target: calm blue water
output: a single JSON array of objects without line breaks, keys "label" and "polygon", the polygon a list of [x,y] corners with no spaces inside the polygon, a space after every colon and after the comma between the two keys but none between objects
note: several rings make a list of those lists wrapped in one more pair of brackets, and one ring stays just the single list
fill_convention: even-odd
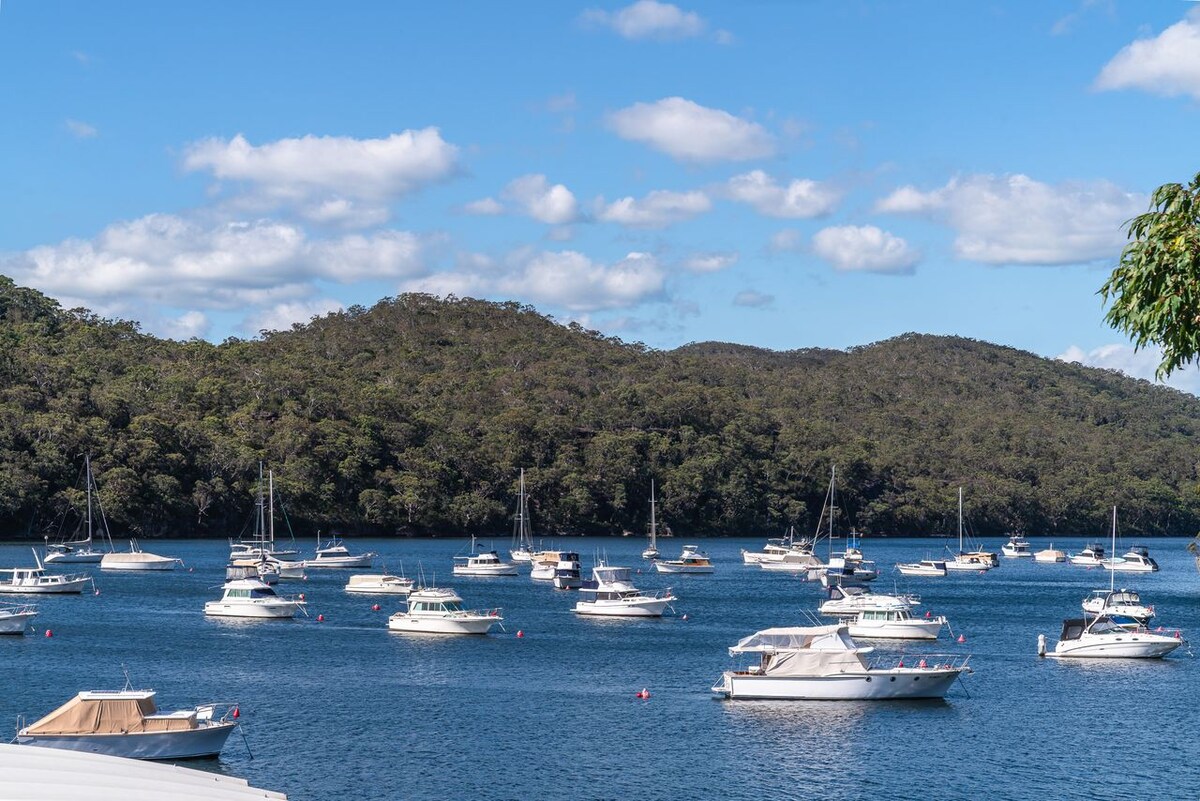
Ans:
[{"label": "calm blue water", "polygon": [[[1162,662],[1062,663],[1034,656],[1038,632],[1055,641],[1063,616],[1076,616],[1085,593],[1108,585],[1107,573],[1009,560],[992,573],[922,580],[885,573],[875,587],[915,590],[968,641],[906,646],[911,651],[970,653],[976,672],[943,703],[794,703],[714,701],[708,689],[731,663],[725,649],[740,637],[767,626],[805,623],[800,611],[816,608],[820,586],[741,565],[739,549],[762,546],[756,539],[702,542],[718,566],[715,576],[637,576],[644,589],[676,588],[678,617],[655,621],[599,621],[576,618],[570,611],[576,595],[522,577],[454,580],[469,606],[503,606],[507,632],[485,637],[414,638],[385,630],[396,599],[351,596],[341,591],[348,571],[313,571],[308,581],[282,583],[281,592],[305,592],[313,618],[294,622],[230,622],[205,619],[202,603],[218,596],[227,549],[221,541],[154,542],[151,551],[183,558],[189,569],[161,575],[96,574],[100,595],[39,599],[38,636],[0,638],[0,660],[7,691],[0,698],[0,720],[38,717],[82,689],[120,689],[124,663],[138,686],[158,689],[161,708],[189,706],[211,700],[240,702],[247,748],[235,733],[220,759],[195,766],[229,772],[302,801],[334,799],[595,799],[786,798],[853,799],[1146,797],[1164,772],[1175,790],[1200,785],[1191,746],[1200,736],[1192,695],[1200,684],[1200,663],[1182,651]],[[1182,627],[1200,642],[1200,579],[1182,540],[1154,540],[1150,549],[1164,569],[1154,576],[1117,578],[1155,604],[1159,623]],[[391,572],[423,570],[448,584],[450,561],[461,541],[351,540],[352,550],[378,550]],[[867,541],[866,555],[884,565],[926,557],[941,541]],[[638,566],[642,539],[559,542],[589,556],[602,547],[612,563]],[[0,567],[31,563],[27,546],[0,546]],[[1055,543],[1069,551],[1085,545],[1081,539]],[[648,702],[633,697],[644,686],[653,694]],[[669,557],[683,543],[665,540]]]}]

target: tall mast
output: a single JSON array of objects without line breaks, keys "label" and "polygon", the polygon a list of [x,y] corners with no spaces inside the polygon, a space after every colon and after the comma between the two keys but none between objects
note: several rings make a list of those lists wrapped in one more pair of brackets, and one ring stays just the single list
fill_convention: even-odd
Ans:
[{"label": "tall mast", "polygon": [[90,455],[85,455],[87,496],[87,521],[88,543],[91,544],[93,535],[92,491],[92,475],[90,467]]},{"label": "tall mast", "polygon": [[958,492],[958,528],[959,550],[960,556],[963,552],[963,528],[962,505],[963,488],[960,485]]},{"label": "tall mast", "polygon": [[259,517],[258,524],[258,537],[260,544],[265,536],[265,506],[263,492],[264,488],[263,479],[263,464],[260,460],[259,486],[258,484],[258,513]]},{"label": "tall mast", "polygon": [[268,502],[269,506],[268,517],[268,540],[273,551],[274,538],[273,496],[274,498],[273,485],[273,471],[268,471]]},{"label": "tall mast", "polygon": [[835,496],[836,472],[836,465],[831,465],[831,477],[829,493],[829,549],[830,559],[832,559],[832,552],[834,533],[834,518]]},{"label": "tall mast", "polygon": [[1109,555],[1110,583],[1110,594],[1115,590],[1115,560],[1116,522],[1117,508],[1114,504],[1112,516],[1112,550]]},{"label": "tall mast", "polygon": [[650,549],[656,549],[656,518],[655,495],[655,484],[652,478],[651,489],[651,509],[650,532]]}]

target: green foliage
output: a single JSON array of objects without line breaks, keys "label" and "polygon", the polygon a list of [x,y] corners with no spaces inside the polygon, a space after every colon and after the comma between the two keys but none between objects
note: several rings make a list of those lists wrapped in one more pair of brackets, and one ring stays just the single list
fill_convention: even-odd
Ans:
[{"label": "green foliage", "polygon": [[1153,195],[1150,210],[1128,222],[1127,233],[1132,241],[1124,248],[1119,263],[1100,291],[1106,301],[1112,301],[1105,319],[1109,324],[1131,336],[1137,348],[1158,344],[1165,354],[1157,370],[1159,378],[1165,377],[1181,366],[1195,361],[1200,352],[1200,173],[1186,187],[1177,183],[1162,185]]},{"label": "green foliage", "polygon": [[648,523],[650,480],[656,479],[663,521],[679,534],[763,534],[814,530],[832,465],[839,466],[840,530],[853,525],[869,535],[951,535],[955,530],[955,488],[964,484],[972,529],[977,533],[1086,534],[1104,531],[1114,502],[1126,529],[1144,534],[1182,534],[1200,529],[1200,477],[1194,451],[1200,400],[1116,374],[965,339],[909,335],[848,352],[817,350],[778,352],[705,342],[662,353],[555,322],[521,305],[406,295],[327,316],[253,341],[173,342],[142,335],[135,325],[62,309],[36,293],[0,279],[0,340],[11,344],[0,357],[0,534],[40,537],[80,513],[82,457],[90,452],[106,515],[118,535],[235,536],[252,513],[260,459],[270,467],[298,535],[336,528],[375,533],[505,533],[510,529],[519,467],[525,467],[536,534],[645,532]]}]

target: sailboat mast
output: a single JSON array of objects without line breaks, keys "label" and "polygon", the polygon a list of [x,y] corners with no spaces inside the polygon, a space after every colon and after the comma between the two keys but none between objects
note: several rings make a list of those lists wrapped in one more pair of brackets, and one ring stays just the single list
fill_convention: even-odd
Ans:
[{"label": "sailboat mast", "polygon": [[650,532],[650,549],[656,549],[656,514],[655,485],[654,481],[652,478],[651,489],[651,509]]},{"label": "sailboat mast", "polygon": [[274,493],[273,490],[273,471],[268,471],[268,502],[269,506],[267,534],[271,549],[273,550],[274,542],[274,527],[273,504]]},{"label": "sailboat mast", "polygon": [[265,533],[265,508],[263,492],[264,488],[263,475],[263,465],[260,460],[259,471],[258,494],[257,502],[258,512],[257,538],[261,544]]},{"label": "sailboat mast", "polygon": [[831,479],[829,493],[829,558],[832,559],[832,553],[834,533],[834,511],[835,501],[836,465],[831,465]]},{"label": "sailboat mast", "polygon": [[87,495],[87,528],[88,536],[87,541],[90,546],[93,534],[92,490],[93,481],[90,466],[90,455],[85,455]]},{"label": "sailboat mast", "polygon": [[960,486],[958,490],[958,528],[959,550],[960,556],[963,552],[963,527],[962,506],[963,488]]},{"label": "sailboat mast", "polygon": [[1112,549],[1109,555],[1110,583],[1110,594],[1115,590],[1115,561],[1116,557],[1115,552],[1117,507],[1114,504],[1112,515]]}]

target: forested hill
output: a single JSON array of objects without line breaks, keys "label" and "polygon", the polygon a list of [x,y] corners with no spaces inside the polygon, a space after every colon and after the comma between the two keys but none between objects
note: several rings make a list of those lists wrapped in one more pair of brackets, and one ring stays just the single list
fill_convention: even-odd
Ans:
[{"label": "forested hill", "polygon": [[91,454],[105,513],[116,534],[236,536],[252,514],[259,460],[271,468],[297,535],[310,537],[315,529],[381,533],[497,533],[510,527],[518,469],[524,466],[537,533],[645,531],[651,478],[657,482],[662,518],[679,534],[777,534],[791,524],[810,532],[822,507],[832,464],[838,467],[840,530],[854,526],[870,535],[947,535],[955,530],[956,487],[964,485],[968,520],[975,533],[1104,534],[1111,505],[1119,505],[1123,533],[1191,535],[1200,527],[1200,497],[1195,456],[1200,399],[1111,372],[1067,364],[977,341],[911,334],[847,352],[811,349],[783,352],[706,342],[663,353],[555,322],[522,305],[404,295],[248,341],[178,343],[141,334],[136,325],[61,309],[53,301],[0,277],[0,535],[40,537],[75,525],[85,501],[80,476],[85,454]]}]

